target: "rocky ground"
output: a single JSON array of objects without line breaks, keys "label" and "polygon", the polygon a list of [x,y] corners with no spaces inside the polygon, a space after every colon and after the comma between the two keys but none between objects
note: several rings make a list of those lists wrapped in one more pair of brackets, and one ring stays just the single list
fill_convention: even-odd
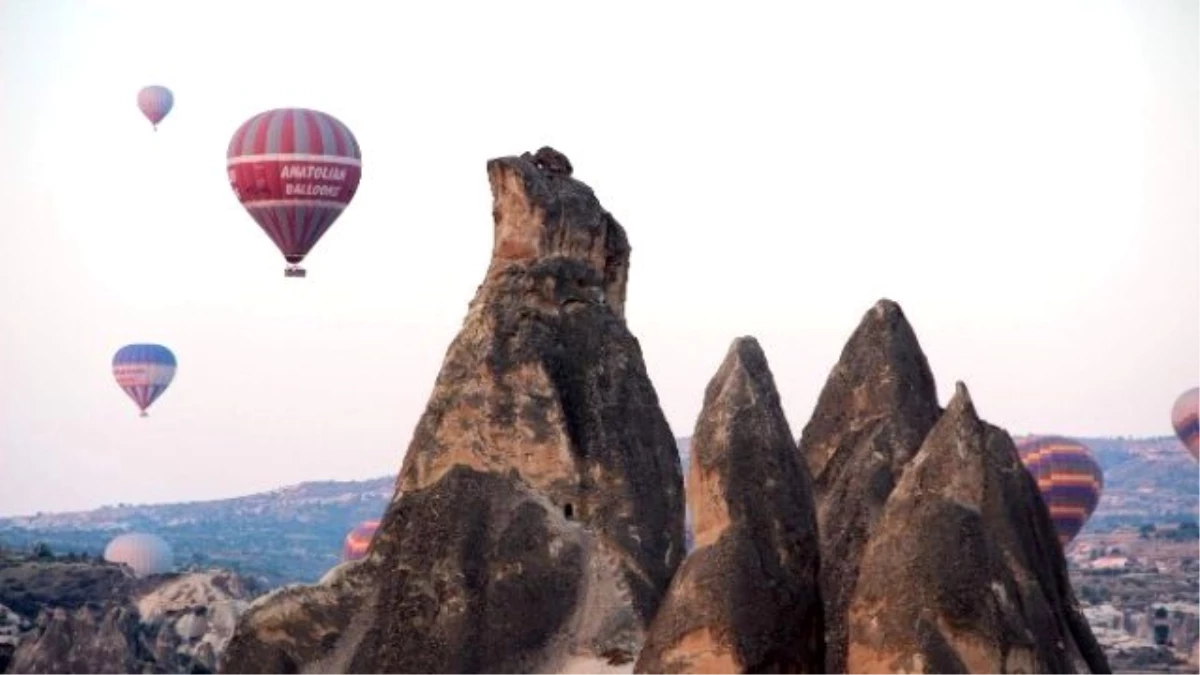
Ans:
[{"label": "rocky ground", "polygon": [[200,571],[135,579],[128,568],[96,560],[36,559],[7,557],[0,560],[0,672],[23,673],[113,672],[202,673],[216,671],[217,658],[234,630],[237,619],[260,590],[228,571]]}]

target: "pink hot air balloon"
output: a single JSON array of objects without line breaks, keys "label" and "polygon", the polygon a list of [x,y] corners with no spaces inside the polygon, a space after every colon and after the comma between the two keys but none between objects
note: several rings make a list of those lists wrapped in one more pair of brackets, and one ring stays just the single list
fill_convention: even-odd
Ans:
[{"label": "pink hot air balloon", "polygon": [[154,85],[146,87],[139,91],[137,99],[138,107],[146,118],[152,123],[152,127],[157,131],[157,124],[161,122],[173,108],[173,94],[168,88],[158,85]]},{"label": "pink hot air balloon", "polygon": [[227,168],[229,181],[239,201],[280,250],[288,264],[284,276],[305,277],[305,271],[298,265],[339,217],[355,195],[361,176],[361,153],[356,139],[346,126],[330,115],[314,110],[290,108],[269,110],[250,118],[234,134],[227,151]]}]

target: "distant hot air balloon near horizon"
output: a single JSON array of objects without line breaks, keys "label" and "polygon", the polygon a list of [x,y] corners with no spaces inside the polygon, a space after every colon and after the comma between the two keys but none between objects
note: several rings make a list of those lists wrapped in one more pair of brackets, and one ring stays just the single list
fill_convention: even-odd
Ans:
[{"label": "distant hot air balloon near horizon", "polygon": [[138,578],[170,572],[174,566],[174,556],[170,545],[158,535],[144,533],[128,533],[117,536],[106,546],[103,558],[109,562],[128,565]]},{"label": "distant hot air balloon near horizon", "polygon": [[380,520],[368,520],[358,525],[346,536],[343,547],[342,556],[342,561],[358,560],[364,558],[371,542],[380,524]]},{"label": "distant hot air balloon near horizon", "polygon": [[137,105],[144,115],[152,124],[153,129],[157,131],[157,124],[161,122],[173,108],[173,94],[168,88],[158,85],[151,85],[140,90],[137,97]]},{"label": "distant hot air balloon near horizon", "polygon": [[149,414],[145,411],[167,388],[173,379],[177,366],[175,356],[167,347],[156,344],[130,344],[119,349],[114,356],[112,362],[112,372],[118,384],[137,404],[143,418]]},{"label": "distant hot air balloon near horizon", "polygon": [[355,195],[361,176],[361,152],[355,137],[345,125],[327,113],[301,108],[283,108],[266,111],[249,119],[233,135],[227,151],[227,168],[229,181],[239,201],[280,250],[288,264],[284,271],[286,277],[305,277],[306,272],[299,264],[338,218]]},{"label": "distant hot air balloon near horizon", "polygon": [[1048,509],[1063,549],[1076,537],[1096,508],[1103,489],[1103,472],[1087,447],[1076,441],[1060,436],[1042,436],[1027,436],[1014,439],[1023,464],[1035,480],[1042,498]]},{"label": "distant hot air balloon near horizon", "polygon": [[1172,425],[1177,436],[1191,455],[1196,459],[1200,460],[1200,407],[1200,387],[1193,387],[1179,396],[1172,407],[1171,418]]}]

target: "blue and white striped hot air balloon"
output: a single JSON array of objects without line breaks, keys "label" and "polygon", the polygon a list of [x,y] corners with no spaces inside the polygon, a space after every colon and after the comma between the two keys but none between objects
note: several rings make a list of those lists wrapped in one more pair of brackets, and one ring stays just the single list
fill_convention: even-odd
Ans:
[{"label": "blue and white striped hot air balloon", "polygon": [[173,379],[176,369],[176,360],[174,354],[164,346],[156,344],[130,344],[119,349],[113,357],[112,366],[113,374],[119,385],[139,407],[142,417],[148,416],[146,410],[167,388]]}]

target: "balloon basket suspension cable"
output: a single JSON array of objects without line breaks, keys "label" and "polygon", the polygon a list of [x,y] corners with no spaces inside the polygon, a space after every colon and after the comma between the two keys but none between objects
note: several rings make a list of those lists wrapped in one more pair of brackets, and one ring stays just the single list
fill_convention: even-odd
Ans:
[{"label": "balloon basket suspension cable", "polygon": [[296,265],[290,265],[285,268],[284,276],[289,278],[293,277],[298,278],[306,278],[306,270]]}]

